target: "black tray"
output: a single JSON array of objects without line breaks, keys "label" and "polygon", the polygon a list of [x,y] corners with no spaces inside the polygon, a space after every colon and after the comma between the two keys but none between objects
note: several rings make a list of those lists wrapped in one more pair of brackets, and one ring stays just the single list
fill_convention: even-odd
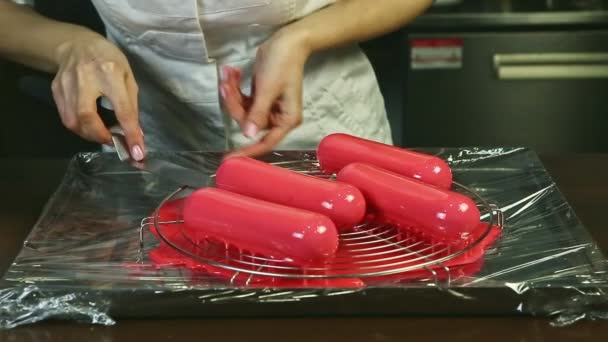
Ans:
[{"label": "black tray", "polygon": [[[486,254],[484,267],[476,276],[453,279],[449,287],[437,286],[433,280],[387,284],[359,289],[250,289],[236,287],[212,277],[200,277],[195,280],[183,270],[157,270],[152,267],[135,267],[140,257],[138,231],[141,219],[150,215],[164,197],[179,187],[155,175],[144,173],[120,162],[112,154],[80,154],[73,159],[63,181],[25,243],[23,249],[5,276],[0,294],[0,311],[8,316],[0,323],[6,326],[30,322],[51,317],[72,318],[107,324],[114,318],[225,317],[295,316],[452,315],[474,314],[495,315],[558,315],[562,317],[577,317],[590,313],[606,313],[607,262],[532,150],[524,148],[472,148],[420,149],[444,157],[451,165],[456,179],[505,211],[506,226],[502,236]],[[222,158],[218,153],[186,153],[156,154],[174,162],[197,167],[206,174],[212,174]],[[268,161],[315,159],[313,151],[281,151],[263,158]],[[146,251],[157,243],[153,237],[146,236]]]}]

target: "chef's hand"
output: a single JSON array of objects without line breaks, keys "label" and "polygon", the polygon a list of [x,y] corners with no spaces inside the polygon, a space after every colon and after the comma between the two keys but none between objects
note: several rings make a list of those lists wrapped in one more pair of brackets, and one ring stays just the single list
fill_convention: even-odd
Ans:
[{"label": "chef's hand", "polygon": [[100,35],[89,33],[85,35],[78,36],[59,47],[58,51],[59,69],[52,83],[52,92],[63,124],[69,129],[85,139],[103,144],[111,144],[111,134],[102,121],[97,111],[97,99],[102,96],[107,97],[111,102],[118,121],[124,133],[133,159],[140,161],[144,158],[144,148],[143,133],[140,127],[138,117],[138,104],[137,99],[138,89],[127,59],[119,49]]},{"label": "chef's hand", "polygon": [[283,34],[279,31],[272,37],[258,48],[256,59],[253,70],[251,96],[246,96],[241,92],[240,85],[242,75],[241,71],[230,67],[223,67],[223,80],[220,88],[225,106],[231,117],[239,123],[244,135],[250,138],[255,138],[261,130],[267,130],[259,141],[233,152],[232,154],[252,156],[258,156],[269,152],[292,130],[302,123],[302,89],[304,66],[309,55],[306,46],[289,34]]}]

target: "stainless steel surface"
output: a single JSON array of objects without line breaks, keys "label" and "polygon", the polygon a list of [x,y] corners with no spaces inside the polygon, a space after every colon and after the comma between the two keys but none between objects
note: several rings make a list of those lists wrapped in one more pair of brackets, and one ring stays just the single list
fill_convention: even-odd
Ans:
[{"label": "stainless steel surface", "polygon": [[404,140],[406,146],[452,146],[485,145],[527,146],[542,152],[608,152],[608,142],[605,138],[605,128],[608,124],[606,91],[608,84],[607,78],[596,78],[605,73],[605,59],[608,52],[608,29],[571,31],[525,31],[477,33],[462,31],[411,34],[410,39],[436,39],[455,38],[463,40],[462,67],[457,69],[409,70],[404,121]]},{"label": "stainless steel surface", "polygon": [[409,26],[413,29],[421,28],[428,29],[438,29],[450,27],[469,28],[479,27],[526,26],[567,25],[599,25],[608,23],[608,1],[604,0],[468,0],[450,5],[434,6],[424,15],[418,18]]},{"label": "stainless steel surface", "polygon": [[543,26],[608,25],[608,11],[583,11],[574,13],[568,12],[548,12],[526,13],[484,13],[480,14],[468,13],[457,13],[451,14],[441,13],[421,15],[408,26],[409,30],[426,29],[431,29],[436,30],[450,28],[457,28],[461,29],[468,28],[497,27],[510,27],[519,26],[536,27]]},{"label": "stainless steel surface", "polygon": [[504,54],[495,54],[494,61],[495,66],[499,66],[503,64],[554,64],[563,64],[567,65],[576,64],[608,64],[608,53],[548,53],[543,52],[539,53]]},{"label": "stainless steel surface", "polygon": [[113,146],[116,151],[117,155],[121,161],[127,161],[131,159],[130,154],[128,150],[128,146],[124,136],[120,127],[121,126],[114,126],[109,128],[111,133]]},{"label": "stainless steel surface", "polygon": [[[164,229],[179,229],[176,225],[184,222],[180,220],[160,222],[159,211],[173,198],[184,195],[189,189],[183,187],[168,195],[159,205],[153,217],[143,218],[140,227],[140,253],[144,254],[144,229],[154,228],[158,237],[166,244],[184,256],[217,267],[235,272],[231,279],[231,283],[240,274],[248,275],[246,286],[254,276],[301,279],[358,278],[387,276],[425,269],[439,286],[434,268],[438,267],[446,271],[448,278],[445,286],[450,287],[450,268],[445,263],[474,249],[489,235],[493,226],[504,227],[504,216],[498,207],[490,204],[482,197],[470,189],[454,181],[454,190],[465,193],[473,198],[483,215],[481,220],[487,220],[488,226],[479,237],[465,245],[426,241],[415,234],[406,233],[392,226],[367,223],[354,227],[350,230],[340,232],[338,256],[328,264],[311,267],[304,267],[295,264],[290,260],[267,258],[241,251],[240,248],[209,240],[202,244],[192,241],[180,229],[184,242],[176,242],[163,233]],[[274,163],[294,171],[325,178],[318,167],[318,163],[314,160],[304,161],[287,162]],[[144,260],[145,256],[141,255],[140,259]]]},{"label": "stainless steel surface", "polygon": [[539,53],[519,54],[515,53],[513,54],[496,54],[493,59],[495,70],[498,78],[502,80],[525,80],[548,79],[595,79],[608,78],[608,53]]},{"label": "stainless steel surface", "polygon": [[573,11],[588,11],[608,9],[608,1],[604,0],[464,0],[460,1],[438,1],[430,10],[431,13],[453,12],[462,13],[508,13],[515,12],[528,13],[550,11],[556,12]]},{"label": "stainless steel surface", "polygon": [[596,65],[532,65],[528,66],[499,66],[496,71],[499,79],[504,80],[539,80],[562,79],[608,79],[608,66]]}]

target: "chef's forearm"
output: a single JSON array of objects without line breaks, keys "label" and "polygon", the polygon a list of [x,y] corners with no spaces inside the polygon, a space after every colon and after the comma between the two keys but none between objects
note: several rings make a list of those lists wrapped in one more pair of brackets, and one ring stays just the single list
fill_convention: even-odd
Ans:
[{"label": "chef's forearm", "polygon": [[26,6],[17,5],[7,0],[0,0],[0,56],[43,71],[52,72],[57,71],[60,57],[60,52],[64,45],[77,37],[83,37],[95,35],[95,33],[83,27],[55,21],[44,17],[38,14],[30,8]]},{"label": "chef's forearm", "polygon": [[425,11],[431,4],[433,0],[338,0],[337,2],[285,27],[281,33],[289,35],[301,41],[311,53],[338,46],[367,40],[398,29],[411,21]]}]

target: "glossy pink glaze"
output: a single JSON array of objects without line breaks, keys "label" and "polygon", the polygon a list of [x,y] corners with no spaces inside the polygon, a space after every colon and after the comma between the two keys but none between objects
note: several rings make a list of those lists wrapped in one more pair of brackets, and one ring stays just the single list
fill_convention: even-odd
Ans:
[{"label": "glossy pink glaze", "polygon": [[327,135],[320,143],[317,150],[317,157],[324,173],[330,174],[339,172],[343,168],[350,163],[359,162],[377,166],[420,181],[447,189],[451,188],[452,180],[452,173],[448,164],[442,159],[438,157],[364,139],[341,133]]},{"label": "glossy pink glaze", "polygon": [[362,191],[370,208],[375,211],[384,220],[402,227],[406,227],[429,237],[435,241],[455,242],[468,239],[475,228],[480,224],[480,214],[474,202],[469,198],[461,194],[423,183],[374,166],[360,163],[353,163],[342,169],[338,174],[338,180],[354,185]]},{"label": "glossy pink glaze", "polygon": [[289,207],[252,198],[224,190],[213,188],[204,188],[194,192],[185,200],[183,212],[184,222],[184,234],[194,241],[199,241],[206,237],[211,237],[233,245],[243,250],[270,257],[281,259],[291,259],[299,263],[305,263],[322,261],[334,255],[338,246],[338,234],[334,224],[328,217],[317,213]]},{"label": "glossy pink glaze", "polygon": [[352,228],[363,220],[366,209],[365,199],[361,192],[354,186],[344,183],[327,180],[299,173],[247,157],[233,157],[223,161],[216,173],[216,187],[222,189],[271,202],[315,212],[328,216],[338,228]]}]

